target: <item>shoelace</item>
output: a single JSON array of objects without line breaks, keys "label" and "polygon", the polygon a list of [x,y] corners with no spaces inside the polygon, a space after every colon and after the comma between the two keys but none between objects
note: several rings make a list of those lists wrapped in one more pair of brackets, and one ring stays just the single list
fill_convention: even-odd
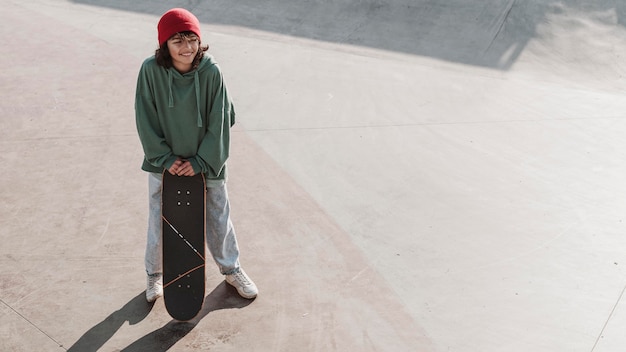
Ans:
[{"label": "shoelace", "polygon": [[149,275],[149,282],[150,286],[155,286],[160,283],[161,276],[157,275]]},{"label": "shoelace", "polygon": [[243,286],[247,286],[250,285],[250,282],[246,275],[240,271],[238,272],[233,274],[233,277],[234,275],[236,281]]}]

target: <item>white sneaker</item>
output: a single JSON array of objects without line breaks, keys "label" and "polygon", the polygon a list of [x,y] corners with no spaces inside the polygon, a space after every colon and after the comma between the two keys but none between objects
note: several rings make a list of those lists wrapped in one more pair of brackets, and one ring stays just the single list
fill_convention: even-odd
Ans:
[{"label": "white sneaker", "polygon": [[225,276],[226,282],[236,288],[240,296],[249,299],[255,298],[257,296],[258,292],[257,286],[254,283],[246,274],[243,269],[239,269],[239,271],[233,274]]},{"label": "white sneaker", "polygon": [[147,281],[146,298],[149,303],[154,302],[158,298],[163,296],[163,291],[162,274],[158,273],[156,274],[152,274],[147,276]]}]

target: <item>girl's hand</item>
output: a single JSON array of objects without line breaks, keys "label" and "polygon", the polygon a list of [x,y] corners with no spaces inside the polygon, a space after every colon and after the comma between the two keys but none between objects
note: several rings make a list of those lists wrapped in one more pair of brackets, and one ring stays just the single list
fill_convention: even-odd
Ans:
[{"label": "girl's hand", "polygon": [[181,166],[183,165],[183,161],[179,158],[174,163],[168,170],[169,173],[173,175],[177,175]]},{"label": "girl's hand", "polygon": [[195,173],[192,166],[190,162],[186,160],[182,160],[180,165],[175,173],[179,176],[193,176],[196,174]]}]

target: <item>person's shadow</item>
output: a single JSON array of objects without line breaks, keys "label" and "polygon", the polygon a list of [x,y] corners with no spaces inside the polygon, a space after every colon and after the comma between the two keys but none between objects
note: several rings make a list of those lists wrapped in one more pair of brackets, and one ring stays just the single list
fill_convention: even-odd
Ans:
[{"label": "person's shadow", "polygon": [[[222,281],[211,293],[206,296],[202,310],[193,320],[186,322],[180,322],[172,320],[160,328],[144,336],[121,351],[166,351],[193,330],[198,323],[211,312],[222,309],[242,308],[247,306],[254,301],[240,297],[234,288]],[[130,325],[137,324],[147,317],[154,305],[145,301],[145,291],[143,291],[118,310],[90,329],[73,345],[67,350],[68,352],[89,351],[95,351],[102,347],[120,328],[127,320]]]}]

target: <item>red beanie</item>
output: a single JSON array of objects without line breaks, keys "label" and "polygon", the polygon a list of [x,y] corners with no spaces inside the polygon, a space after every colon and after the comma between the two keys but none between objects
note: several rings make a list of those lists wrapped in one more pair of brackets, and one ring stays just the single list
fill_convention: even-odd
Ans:
[{"label": "red beanie", "polygon": [[159,45],[161,46],[170,38],[177,33],[181,32],[190,31],[196,34],[200,39],[200,25],[198,20],[190,11],[180,8],[173,8],[162,15],[157,27],[158,31],[158,37]]}]

